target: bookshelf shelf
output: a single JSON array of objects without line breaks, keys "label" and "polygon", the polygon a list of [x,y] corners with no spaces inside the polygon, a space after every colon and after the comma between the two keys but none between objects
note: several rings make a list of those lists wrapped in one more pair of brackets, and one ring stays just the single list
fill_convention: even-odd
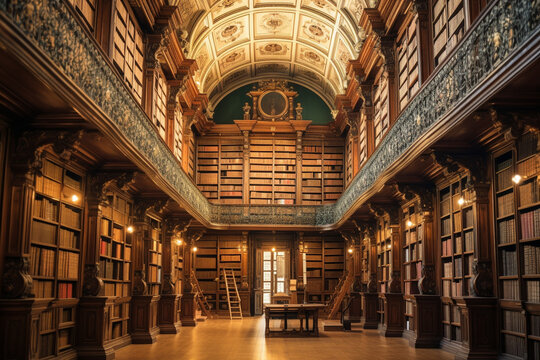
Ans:
[{"label": "bookshelf shelf", "polygon": [[[540,221],[540,196],[538,190],[538,174],[540,169],[537,150],[538,136],[533,133],[526,133],[516,141],[516,145],[511,145],[494,155],[494,170],[495,186],[496,240],[498,253],[497,260],[500,305],[502,309],[501,343],[503,354],[524,358],[526,352],[531,359],[540,357],[540,339],[533,334],[538,309],[531,310],[540,304]],[[512,180],[517,173],[522,179],[516,183]]]},{"label": "bookshelf shelf", "polygon": [[[35,189],[30,238],[30,273],[33,278],[33,290],[36,298],[49,299],[53,300],[39,316],[39,339],[35,340],[38,345],[40,358],[59,355],[74,347],[74,325],[75,311],[78,301],[80,270],[80,242],[83,219],[83,204],[75,203],[84,201],[84,178],[72,169],[47,154],[43,162],[42,173],[35,176]],[[70,321],[62,321],[63,312],[70,312]],[[71,199],[76,193],[77,199]]]}]

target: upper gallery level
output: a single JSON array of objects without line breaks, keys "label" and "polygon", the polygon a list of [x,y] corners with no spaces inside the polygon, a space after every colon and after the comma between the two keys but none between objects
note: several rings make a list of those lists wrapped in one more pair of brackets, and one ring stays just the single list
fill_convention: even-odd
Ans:
[{"label": "upper gallery level", "polygon": [[[540,3],[527,0],[408,0],[390,1],[318,0],[126,1],[99,2],[94,0],[14,1],[0,0],[1,47],[5,79],[11,78],[9,71],[16,63],[40,81],[29,107],[13,105],[28,89],[20,87],[2,91],[4,106],[36,128],[83,129],[102,134],[125,162],[145,173],[157,188],[205,226],[217,228],[274,225],[313,228],[337,228],[351,216],[368,212],[366,203],[389,193],[387,184],[401,177],[411,182],[432,177],[432,169],[421,160],[433,149],[457,143],[487,146],[494,135],[487,104],[504,105],[502,99],[512,94],[512,86],[537,59]],[[266,116],[261,116],[262,98],[271,93],[284,95],[282,112],[268,107]],[[84,139],[80,141],[79,149],[99,152],[99,146]],[[56,108],[41,101],[45,92],[63,105]],[[240,100],[236,110],[227,113],[225,105]],[[103,157],[101,168],[115,167]],[[249,101],[242,101],[249,86]]]}]

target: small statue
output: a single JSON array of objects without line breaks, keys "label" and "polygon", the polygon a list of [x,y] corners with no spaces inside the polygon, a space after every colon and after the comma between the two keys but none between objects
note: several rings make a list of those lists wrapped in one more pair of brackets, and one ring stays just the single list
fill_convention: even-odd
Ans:
[{"label": "small statue", "polygon": [[297,106],[295,110],[296,110],[296,120],[302,120],[302,114],[303,108],[300,103],[297,103]]},{"label": "small statue", "polygon": [[244,113],[243,119],[246,120],[250,120],[250,114],[251,106],[246,102],[242,109],[243,109]]}]

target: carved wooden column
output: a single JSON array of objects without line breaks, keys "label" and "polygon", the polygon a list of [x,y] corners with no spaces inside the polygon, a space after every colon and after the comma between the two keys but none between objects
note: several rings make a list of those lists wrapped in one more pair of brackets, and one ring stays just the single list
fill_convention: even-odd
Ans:
[{"label": "carved wooden column", "polygon": [[398,87],[396,79],[396,66],[395,35],[386,35],[384,36],[380,36],[379,41],[381,54],[384,60],[384,68],[387,75],[388,97],[389,115],[390,128],[397,119],[398,111]]},{"label": "carved wooden column", "polygon": [[391,278],[386,292],[382,294],[384,301],[384,322],[380,330],[381,334],[387,337],[398,337],[402,336],[404,325],[404,301],[401,286],[401,231],[399,217],[399,208],[392,205],[386,205],[383,211],[388,215],[391,234],[391,242],[392,250],[390,262],[390,274]]},{"label": "carved wooden column", "polygon": [[470,156],[454,154],[444,154],[436,152],[431,154],[435,162],[449,172],[459,169],[466,170],[469,174],[467,186],[472,195],[474,217],[476,221],[475,238],[475,258],[473,264],[473,276],[470,284],[469,295],[455,300],[460,309],[461,315],[461,334],[462,340],[460,352],[456,355],[456,359],[497,359],[497,346],[499,334],[498,325],[497,299],[493,292],[494,275],[492,269],[492,240],[489,205],[490,187],[488,160],[482,155]]},{"label": "carved wooden column", "polygon": [[82,359],[114,359],[115,345],[109,341],[109,319],[112,315],[111,308],[115,302],[113,297],[104,296],[104,286],[100,272],[106,270],[99,267],[101,235],[101,221],[103,207],[108,205],[106,194],[108,186],[114,183],[121,189],[132,181],[136,173],[102,172],[97,172],[88,177],[87,207],[87,223],[86,227],[87,235],[85,246],[85,252],[83,282],[83,295],[79,301],[79,323],[84,325],[84,331],[78,331],[78,356]]},{"label": "carved wooden column", "polygon": [[[364,82],[359,85],[359,95],[363,101],[362,107],[360,113],[360,121],[365,121],[365,127],[366,135],[365,133],[366,143],[366,159],[370,157],[374,151],[375,143],[373,119],[373,109],[372,94],[373,88],[372,84],[366,83]],[[359,146],[359,152],[361,149]],[[360,160],[360,153],[359,158]]]},{"label": "carved wooden column", "polygon": [[164,222],[164,232],[162,250],[162,271],[163,277],[160,292],[161,296],[159,300],[158,311],[158,324],[160,329],[160,333],[169,334],[174,334],[178,333],[180,326],[180,319],[177,310],[181,296],[176,288],[176,279],[173,274],[174,270],[173,257],[173,246],[182,246],[176,244],[174,241],[180,239],[181,234],[186,230],[190,223],[190,220],[183,220],[172,218],[167,218]]},{"label": "carved wooden column", "polygon": [[363,308],[362,317],[363,329],[377,329],[379,320],[377,311],[378,301],[377,276],[377,249],[375,233],[375,225],[371,223],[365,223],[358,228],[359,232],[363,237],[363,241],[367,243],[369,251],[368,250],[369,257],[368,261],[369,281],[365,290],[361,293],[362,299],[362,307]]},{"label": "carved wooden column", "polygon": [[249,232],[245,231],[242,234],[242,241],[240,246],[241,258],[241,285],[239,291],[242,309],[243,316],[250,316],[250,298],[249,275],[249,261],[248,240]]},{"label": "carved wooden column", "polygon": [[418,39],[419,63],[419,83],[421,87],[433,70],[434,66],[432,49],[433,49],[430,31],[431,23],[429,13],[429,0],[414,0],[413,5],[413,10],[417,15],[417,27],[416,34]]},{"label": "carved wooden column", "polygon": [[352,158],[351,181],[359,171],[359,137],[358,130],[360,117],[360,113],[352,113],[348,115],[354,118],[349,122],[350,126],[350,130],[349,135],[351,139],[352,147],[350,155]]},{"label": "carved wooden column", "polygon": [[196,326],[196,316],[197,304],[195,299],[196,295],[191,284],[191,276],[193,269],[193,261],[194,259],[193,248],[204,232],[204,230],[187,229],[184,240],[185,241],[183,262],[184,280],[183,292],[181,302],[181,326]]},{"label": "carved wooden column", "polygon": [[346,253],[348,265],[348,271],[354,275],[354,281],[350,289],[349,302],[347,312],[348,321],[352,323],[360,323],[362,315],[362,298],[361,294],[362,290],[362,278],[361,280],[362,271],[360,238],[362,238],[359,233],[350,232],[342,233],[342,235],[347,241],[347,246]]},{"label": "carved wooden column", "polygon": [[150,242],[151,228],[147,214],[147,210],[154,209],[157,213],[162,209],[165,204],[165,200],[149,199],[137,199],[134,205],[135,215],[133,241],[132,249],[133,254],[132,258],[134,271],[132,286],[131,315],[132,343],[152,343],[156,341],[156,337],[159,332],[159,328],[157,325],[157,307],[160,296],[148,294],[148,288],[146,282],[146,263],[145,242]]},{"label": "carved wooden column", "polygon": [[78,144],[82,136],[82,132],[72,132],[37,131],[24,133],[18,140],[13,156],[10,160],[12,176],[10,180],[10,195],[9,214],[7,236],[0,303],[0,336],[3,340],[4,345],[0,351],[0,357],[8,359],[36,359],[40,357],[38,344],[40,325],[40,314],[49,307],[51,300],[34,298],[32,286],[33,281],[29,273],[30,258],[31,226],[35,193],[35,175],[41,171],[44,152],[49,149],[55,152],[62,160],[69,160],[74,147]]},{"label": "carved wooden column", "polygon": [[250,200],[249,193],[250,195],[249,188],[249,181],[250,173],[249,175],[250,166],[249,162],[250,158],[250,146],[249,131],[245,130],[242,131],[243,137],[243,204],[249,204]]},{"label": "carved wooden column", "polygon": [[178,95],[181,90],[184,86],[183,81],[179,80],[171,80],[173,81],[168,81],[169,89],[168,93],[167,110],[166,140],[166,143],[173,153],[175,152],[175,141],[174,137],[175,129],[175,118],[180,107],[178,100]]},{"label": "carved wooden column", "polygon": [[410,345],[419,348],[437,348],[440,346],[441,334],[441,302],[440,297],[437,293],[437,285],[435,263],[437,247],[435,243],[436,239],[434,225],[434,205],[435,189],[430,184],[397,184],[397,191],[402,194],[404,200],[411,200],[415,198],[419,201],[419,205],[424,237],[422,245],[423,251],[421,255],[422,261],[422,273],[418,285],[420,293],[412,295],[413,308],[414,314],[414,333],[412,338],[410,338]]},{"label": "carved wooden column", "polygon": [[305,302],[304,264],[304,255],[306,251],[304,240],[304,232],[297,232],[297,240],[294,248],[296,260],[296,296],[297,303],[301,304]]},{"label": "carved wooden column", "polygon": [[296,204],[302,205],[302,152],[303,148],[302,145],[303,135],[303,131],[298,131],[297,129],[296,134],[296,191]]}]

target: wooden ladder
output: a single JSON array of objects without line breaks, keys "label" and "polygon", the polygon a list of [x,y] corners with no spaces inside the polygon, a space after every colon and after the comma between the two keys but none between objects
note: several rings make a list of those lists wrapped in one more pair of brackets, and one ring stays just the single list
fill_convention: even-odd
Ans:
[{"label": "wooden ladder", "polygon": [[223,271],[226,288],[228,305],[230,317],[230,319],[243,319],[241,305],[241,301],[236,282],[233,269],[227,269],[223,268]]},{"label": "wooden ladder", "polygon": [[325,308],[324,308],[323,312],[327,314],[330,312],[334,305],[334,303],[341,290],[342,287],[348,275],[348,271],[346,269],[339,279],[338,283],[334,288],[334,290],[326,304]]},{"label": "wooden ladder", "polygon": [[337,295],[334,299],[331,310],[330,314],[328,315],[328,319],[330,320],[335,318],[341,306],[341,304],[345,296],[350,290],[350,288],[354,280],[354,276],[351,271],[345,280],[342,285]]},{"label": "wooden ladder", "polygon": [[212,318],[211,309],[209,304],[206,299],[206,297],[203,292],[197,279],[194,271],[192,271],[191,274],[191,283],[196,295],[195,296],[202,313],[209,318]]}]

